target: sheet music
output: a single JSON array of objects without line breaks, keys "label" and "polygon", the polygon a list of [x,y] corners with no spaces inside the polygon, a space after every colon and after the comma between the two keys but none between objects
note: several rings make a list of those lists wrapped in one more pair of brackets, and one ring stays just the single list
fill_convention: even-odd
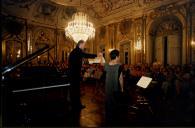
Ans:
[{"label": "sheet music", "polygon": [[144,76],[142,76],[139,81],[138,80],[137,86],[139,86],[143,88],[147,88],[150,83],[151,83],[152,79],[152,78]]},{"label": "sheet music", "polygon": [[[105,61],[104,57],[100,58],[101,57],[97,57],[93,59],[88,59],[89,63],[90,64],[97,63],[105,63]],[[102,61],[103,62],[101,62],[101,61]]]}]

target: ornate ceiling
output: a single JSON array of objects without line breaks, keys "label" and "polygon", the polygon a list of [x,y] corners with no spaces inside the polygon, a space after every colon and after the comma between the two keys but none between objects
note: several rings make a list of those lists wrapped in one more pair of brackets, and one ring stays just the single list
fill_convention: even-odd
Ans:
[{"label": "ornate ceiling", "polygon": [[0,13],[8,14],[28,19],[32,22],[34,22],[62,28],[66,25],[67,21],[71,19],[72,14],[79,10],[83,11],[89,15],[93,23],[94,22],[96,26],[96,27],[102,25],[110,24],[111,23],[120,21],[124,19],[131,18],[136,18],[144,15],[156,8],[166,5],[177,3],[181,3],[185,1],[186,3],[186,0],[2,0],[2,12]]}]

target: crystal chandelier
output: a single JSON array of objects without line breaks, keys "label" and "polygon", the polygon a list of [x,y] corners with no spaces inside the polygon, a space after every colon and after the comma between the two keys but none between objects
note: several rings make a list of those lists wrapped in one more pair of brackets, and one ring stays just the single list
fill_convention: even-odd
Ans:
[{"label": "crystal chandelier", "polygon": [[89,22],[89,18],[88,17],[85,13],[81,12],[78,12],[74,14],[72,18],[73,20],[69,22],[67,27],[65,29],[65,33],[67,37],[68,35],[68,37],[73,39],[77,44],[79,40],[83,40],[86,41],[86,40],[94,37],[95,35],[95,28],[93,27],[93,23]]}]

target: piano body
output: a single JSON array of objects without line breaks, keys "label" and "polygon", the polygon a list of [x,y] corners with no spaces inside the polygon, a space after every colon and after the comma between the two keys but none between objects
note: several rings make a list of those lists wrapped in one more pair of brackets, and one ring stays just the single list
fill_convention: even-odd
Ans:
[{"label": "piano body", "polygon": [[46,66],[26,66],[26,63],[41,55],[46,52],[47,52],[53,48],[46,45],[46,46],[40,49],[34,53],[16,62],[15,64],[4,67],[1,72],[2,72],[1,94],[2,96],[2,126],[50,126],[58,124],[59,125],[63,125],[64,120],[66,115],[66,109],[67,111],[69,106],[68,99],[68,90],[69,84],[67,74],[67,72],[59,72],[56,67]]}]

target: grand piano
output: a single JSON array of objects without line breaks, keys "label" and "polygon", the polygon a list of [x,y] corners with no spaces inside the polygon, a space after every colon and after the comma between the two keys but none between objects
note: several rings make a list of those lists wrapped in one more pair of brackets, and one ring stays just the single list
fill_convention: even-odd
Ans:
[{"label": "grand piano", "polygon": [[59,126],[57,125],[63,126],[64,121],[69,107],[68,92],[69,84],[67,71],[60,72],[55,66],[27,66],[27,63],[34,59],[38,56],[40,56],[55,47],[47,45],[32,54],[20,60],[13,64],[6,66],[1,69],[2,79],[1,87],[2,103],[1,107],[2,113],[2,126],[18,126],[16,127],[25,126]]}]

